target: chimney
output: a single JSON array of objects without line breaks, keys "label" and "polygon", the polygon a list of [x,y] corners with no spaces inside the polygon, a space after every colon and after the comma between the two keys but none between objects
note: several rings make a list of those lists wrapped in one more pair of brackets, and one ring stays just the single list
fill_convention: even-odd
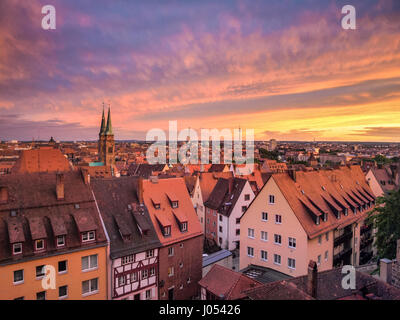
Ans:
[{"label": "chimney", "polygon": [[317,282],[318,282],[317,278],[318,274],[317,265],[316,261],[310,260],[308,267],[307,289],[307,294],[313,297],[314,298],[316,298],[317,294]]},{"label": "chimney", "polygon": [[90,175],[88,171],[89,170],[82,170],[82,174],[85,185],[89,185],[90,183]]},{"label": "chimney", "polygon": [[387,283],[391,284],[392,282],[392,260],[390,260],[385,258],[380,260],[380,276],[381,280]]},{"label": "chimney", "polygon": [[4,186],[2,187],[0,187],[0,204],[4,204],[8,203],[9,197],[8,191],[8,187]]},{"label": "chimney", "polygon": [[288,170],[288,173],[290,177],[291,177],[294,182],[296,182],[296,170],[293,168],[292,168]]},{"label": "chimney", "polygon": [[56,192],[57,200],[64,200],[64,174],[60,173],[56,173]]},{"label": "chimney", "polygon": [[141,176],[138,180],[137,193],[138,201],[141,206],[144,202],[143,197],[143,179]]}]

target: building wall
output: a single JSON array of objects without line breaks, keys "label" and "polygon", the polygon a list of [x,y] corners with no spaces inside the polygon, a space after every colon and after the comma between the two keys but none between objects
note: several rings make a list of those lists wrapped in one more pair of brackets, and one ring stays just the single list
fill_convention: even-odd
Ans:
[{"label": "building wall", "polygon": [[[115,289],[117,296],[113,299],[119,300],[123,299],[134,300],[134,296],[138,294],[140,295],[140,300],[146,300],[146,291],[151,290],[151,300],[158,300],[158,289],[157,285],[158,279],[158,249],[154,249],[154,256],[146,259],[146,252],[142,252],[134,254],[134,262],[122,265],[122,259],[120,258],[113,260],[113,282],[112,285]],[[155,275],[141,280],[141,269],[151,265],[155,265]],[[127,276],[127,284],[123,287],[117,284],[118,279],[114,275],[116,271],[119,275],[126,274]],[[138,272],[138,280],[130,284],[130,274],[133,272]]]},{"label": "building wall", "polygon": [[191,199],[194,207],[196,208],[196,212],[199,220],[202,226],[202,229],[204,233],[205,231],[205,209],[200,186],[199,177],[197,177],[194,189],[193,196]]},{"label": "building wall", "polygon": [[[46,291],[46,299],[51,300],[58,300],[58,287],[68,285],[68,296],[67,300],[107,300],[106,281],[107,272],[106,267],[106,246],[97,248],[79,251],[71,253],[36,259],[24,262],[0,266],[0,300],[11,299],[22,297],[27,300],[36,300],[36,293]],[[56,288],[44,290],[42,286],[42,279],[36,279],[36,266],[49,265],[54,266],[56,272],[55,283]],[[98,254],[98,268],[90,271],[82,271],[81,264],[81,257]],[[82,296],[82,281],[98,278],[98,292],[87,296]],[[20,284],[13,284],[13,275],[14,271],[24,269],[24,281]],[[58,274],[58,261],[67,260],[67,272],[63,274]]]},{"label": "building wall", "polygon": [[217,211],[206,207],[205,210],[206,210],[205,219],[205,228],[206,230],[205,235],[207,239],[209,239],[214,240],[218,245],[218,215]]},{"label": "building wall", "polygon": [[[224,247],[224,249],[233,250],[237,248],[236,242],[240,242],[240,235],[236,235],[236,230],[239,226],[240,229],[240,223],[238,226],[236,223],[236,219],[239,219],[243,215],[242,206],[248,207],[255,196],[250,186],[249,182],[246,183],[229,217],[227,236],[228,238],[222,243],[228,243],[228,247]],[[247,194],[250,196],[249,200],[245,200],[245,195]]]},{"label": "building wall", "polygon": [[[202,259],[203,237],[202,235],[163,247],[159,251],[159,284],[159,300],[168,300],[168,289],[173,288],[174,296],[174,300],[186,300],[198,295],[198,281],[200,281],[202,277]],[[174,255],[169,257],[168,253],[168,247],[174,247]],[[168,276],[168,267],[174,267],[174,272],[173,276]],[[180,267],[180,263],[184,263],[182,267]],[[180,247],[182,243],[184,247]],[[188,283],[189,278],[190,278],[190,282]]]},{"label": "building wall", "polygon": [[[242,269],[251,264],[270,268],[294,277],[306,274],[308,264],[307,255],[308,243],[307,236],[294,213],[273,179],[271,178],[254,200],[241,219],[240,228],[240,261],[239,268]],[[296,249],[289,248],[288,236],[296,239]],[[280,234],[282,239],[282,245],[274,244],[274,234]],[[296,268],[292,269],[288,267],[288,258],[296,259]],[[274,264],[274,254],[281,255],[281,265]],[[252,239],[248,237],[248,228],[255,229],[255,238]],[[275,224],[275,214],[282,215],[282,224]],[[261,240],[261,231],[268,231],[268,241]],[[249,257],[247,253],[247,247],[254,247],[254,257]],[[261,260],[261,250],[267,251],[267,261]],[[269,204],[269,195],[275,195],[275,204]],[[268,212],[268,221],[262,221],[262,212]]]},{"label": "building wall", "polygon": [[[334,232],[330,231],[325,233],[320,236],[321,241],[319,241],[319,236],[315,238],[308,240],[307,261],[313,260],[313,261],[317,262],[318,271],[323,271],[332,269],[333,263],[333,258],[334,252],[333,254]],[[325,259],[325,252],[328,252],[328,257],[329,258]],[[322,262],[318,263],[318,256],[321,256],[321,261]],[[328,233],[328,239],[325,237]],[[306,269],[303,274],[307,273]]]}]

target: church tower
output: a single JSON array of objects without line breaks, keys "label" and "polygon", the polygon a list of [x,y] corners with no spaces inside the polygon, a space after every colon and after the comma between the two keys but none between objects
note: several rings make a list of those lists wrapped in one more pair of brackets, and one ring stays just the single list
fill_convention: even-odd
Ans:
[{"label": "church tower", "polygon": [[104,109],[103,105],[103,112],[101,126],[99,136],[99,146],[98,144],[99,152],[99,161],[103,162],[105,166],[115,165],[115,148],[114,135],[112,130],[111,117],[110,106],[108,110],[107,124],[105,126]]}]

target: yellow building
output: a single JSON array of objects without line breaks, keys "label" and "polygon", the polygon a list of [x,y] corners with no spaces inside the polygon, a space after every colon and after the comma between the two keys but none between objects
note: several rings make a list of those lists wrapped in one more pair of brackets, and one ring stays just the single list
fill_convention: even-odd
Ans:
[{"label": "yellow building", "polygon": [[0,183],[0,299],[77,299],[107,299],[107,258],[108,242],[89,184],[89,177],[78,171],[59,173],[37,173],[13,174],[2,177]]}]

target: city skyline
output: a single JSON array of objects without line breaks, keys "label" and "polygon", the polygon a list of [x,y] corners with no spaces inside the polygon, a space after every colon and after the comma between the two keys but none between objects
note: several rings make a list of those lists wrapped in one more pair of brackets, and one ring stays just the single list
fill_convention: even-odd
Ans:
[{"label": "city skyline", "polygon": [[400,142],[400,53],[400,4],[395,1],[352,1],[357,13],[357,30],[343,30],[340,23],[344,1],[231,1],[169,1],[148,3],[116,1],[111,4],[104,1],[72,2],[52,1],[57,13],[57,30],[43,30],[41,9],[46,1],[12,2],[4,0],[0,7],[0,140],[47,140],[52,136],[59,140],[97,140],[102,101],[111,105],[116,140],[144,140],[146,132],[153,128],[167,129],[169,120],[178,120],[178,128],[255,128],[255,140],[304,141],[343,141]]}]

